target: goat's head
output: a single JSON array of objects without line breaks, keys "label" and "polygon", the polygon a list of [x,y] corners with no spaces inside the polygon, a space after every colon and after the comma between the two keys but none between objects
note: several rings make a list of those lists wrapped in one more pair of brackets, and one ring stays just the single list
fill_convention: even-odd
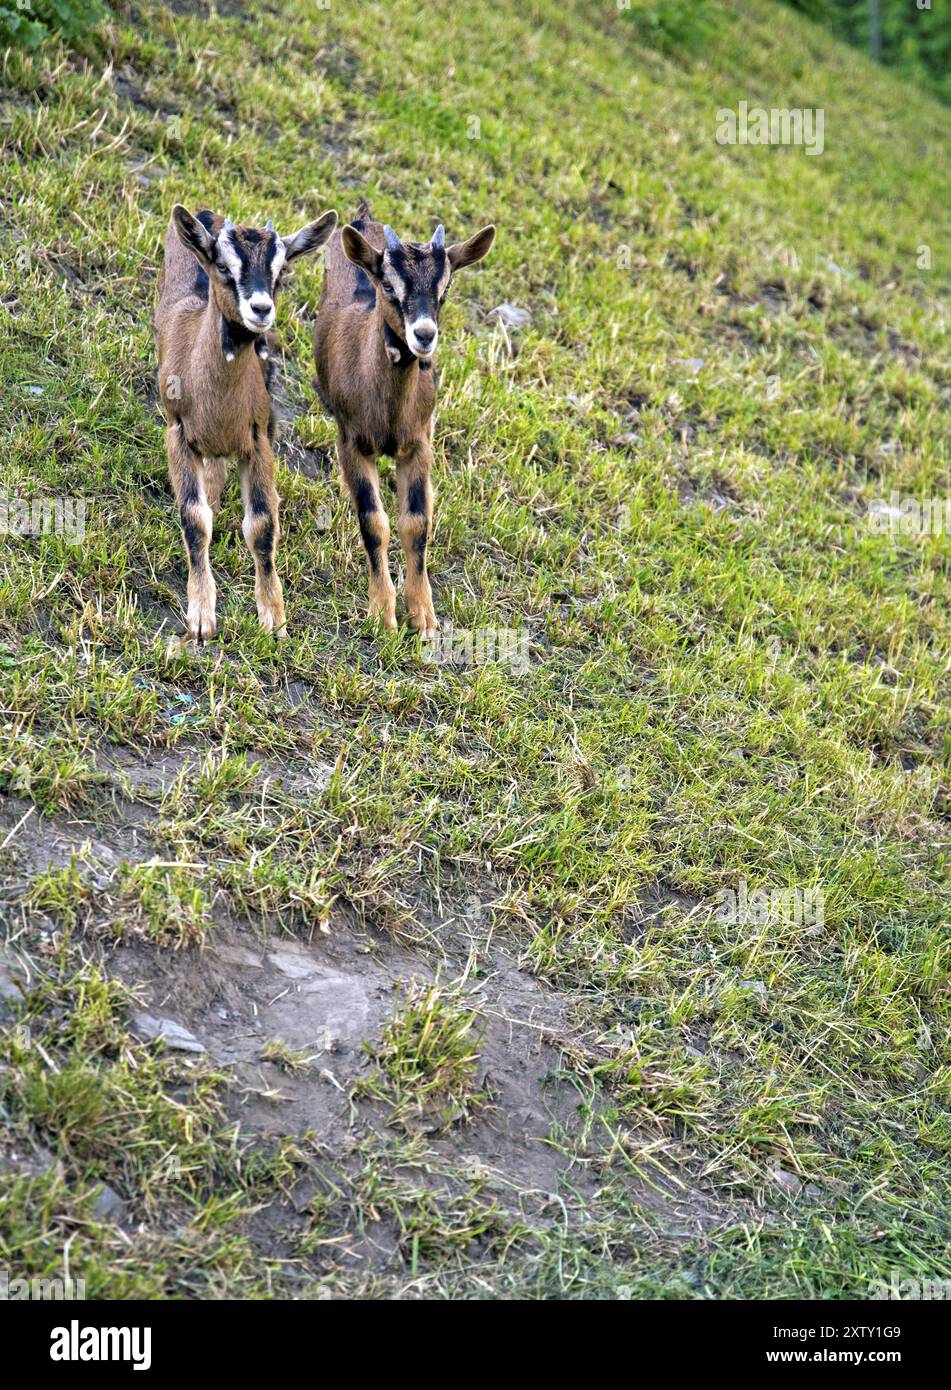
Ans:
[{"label": "goat's head", "polygon": [[280,237],[269,220],[264,229],[235,226],[228,218],[221,223],[208,211],[194,216],[179,204],[172,212],[173,225],[182,244],[190,250],[209,278],[211,295],[217,307],[229,322],[240,322],[249,332],[265,334],[274,325],[276,297],[285,265],[300,255],[316,251],[328,240],[336,225],[336,213],[331,210],[290,237]]},{"label": "goat's head", "polygon": [[489,252],[495,236],[495,226],[487,226],[466,241],[446,246],[443,226],[438,226],[428,244],[403,243],[389,226],[384,228],[384,249],[377,251],[354,226],[347,225],[342,232],[342,245],[348,258],[367,273],[381,297],[384,321],[404,340],[412,353],[425,362],[432,358],[437,341],[439,316],[452,275],[458,269],[481,260]]}]

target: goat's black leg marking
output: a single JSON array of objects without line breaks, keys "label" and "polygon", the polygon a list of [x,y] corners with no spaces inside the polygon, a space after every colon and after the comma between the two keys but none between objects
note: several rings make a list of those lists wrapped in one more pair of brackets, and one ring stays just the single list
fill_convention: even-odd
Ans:
[{"label": "goat's black leg marking", "polygon": [[255,424],[253,428],[251,449],[239,459],[242,491],[245,511],[242,527],[244,538],[256,565],[255,596],[259,619],[264,629],[284,637],[285,614],[282,587],[276,568],[276,551],[280,530],[278,517],[279,499],[274,482],[274,460],[267,434]]},{"label": "goat's black leg marking", "polygon": [[427,547],[432,533],[433,495],[430,479],[432,456],[429,441],[418,442],[397,457],[396,476],[400,505],[399,532],[406,559],[406,574],[404,595],[410,622],[415,630],[427,639],[435,635],[438,624],[434,610],[431,590],[427,573]]},{"label": "goat's black leg marking", "polygon": [[342,475],[355,509],[369,565],[369,617],[381,619],[386,628],[395,628],[395,590],[388,568],[389,522],[380,498],[378,472],[375,462],[353,446],[339,438],[338,453]]},{"label": "goat's black leg marking", "polygon": [[380,533],[379,511],[377,494],[371,483],[363,476],[356,480],[353,489],[353,498],[357,512],[358,522],[372,574],[378,576],[380,567],[380,552],[382,541]]},{"label": "goat's black leg marking", "polygon": [[212,535],[213,513],[205,492],[202,461],[188,445],[184,422],[178,421],[169,425],[167,432],[167,446],[170,478],[179,514],[189,567],[187,593],[188,602],[186,624],[189,636],[200,641],[210,640],[216,629],[216,588],[209,561],[209,548]]},{"label": "goat's black leg marking", "polygon": [[408,485],[406,497],[406,516],[420,518],[418,532],[413,538],[411,543],[416,562],[417,575],[422,575],[425,570],[429,523],[426,489],[426,484],[422,478],[416,478]]}]

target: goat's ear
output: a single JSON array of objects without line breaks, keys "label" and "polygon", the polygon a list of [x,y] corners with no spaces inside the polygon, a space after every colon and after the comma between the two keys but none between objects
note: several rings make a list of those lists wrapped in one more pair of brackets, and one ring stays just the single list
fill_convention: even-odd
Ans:
[{"label": "goat's ear", "polygon": [[451,268],[455,271],[461,268],[479,261],[485,257],[493,244],[496,230],[494,225],[489,225],[464,242],[451,245],[448,249],[447,253]]},{"label": "goat's ear", "polygon": [[378,279],[382,272],[383,254],[377,250],[352,225],[346,225],[342,232],[342,243],[344,251],[349,260],[366,271],[370,275]]},{"label": "goat's ear", "polygon": [[191,251],[202,265],[207,266],[214,261],[215,239],[205,226],[182,205],[175,205],[172,212],[172,221],[179,239],[186,248]]},{"label": "goat's ear", "polygon": [[303,254],[311,253],[323,246],[332,234],[337,224],[337,215],[335,211],[328,211],[315,221],[304,227],[292,236],[283,239],[287,262]]}]

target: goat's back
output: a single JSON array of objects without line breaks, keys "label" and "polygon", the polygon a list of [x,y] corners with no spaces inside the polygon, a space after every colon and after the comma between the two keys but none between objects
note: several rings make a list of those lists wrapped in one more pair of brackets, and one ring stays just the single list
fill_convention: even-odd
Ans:
[{"label": "goat's back", "polygon": [[[346,396],[351,383],[358,379],[360,358],[364,345],[362,330],[366,316],[376,305],[376,290],[366,273],[350,261],[343,250],[342,229],[338,226],[326,245],[323,291],[314,331],[316,373],[314,384],[323,405],[335,415],[339,407],[341,392]],[[377,249],[382,250],[384,245],[383,225],[370,218],[368,205],[364,200],[351,223]]]},{"label": "goat's back", "polygon": [[[342,228],[338,226],[326,245],[324,257],[325,269],[321,309],[334,310],[358,301],[365,301],[370,308],[375,301],[375,290],[368,276],[346,256],[342,243]],[[384,246],[384,227],[370,216],[368,203],[362,202],[350,224],[375,248],[382,251]]]}]

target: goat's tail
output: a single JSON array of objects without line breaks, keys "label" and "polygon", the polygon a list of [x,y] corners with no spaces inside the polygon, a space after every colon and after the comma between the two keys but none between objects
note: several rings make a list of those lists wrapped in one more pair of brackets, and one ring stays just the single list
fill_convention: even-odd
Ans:
[{"label": "goat's tail", "polygon": [[368,200],[364,197],[361,201],[354,216],[350,221],[354,223],[361,220],[372,219],[372,214]]}]

